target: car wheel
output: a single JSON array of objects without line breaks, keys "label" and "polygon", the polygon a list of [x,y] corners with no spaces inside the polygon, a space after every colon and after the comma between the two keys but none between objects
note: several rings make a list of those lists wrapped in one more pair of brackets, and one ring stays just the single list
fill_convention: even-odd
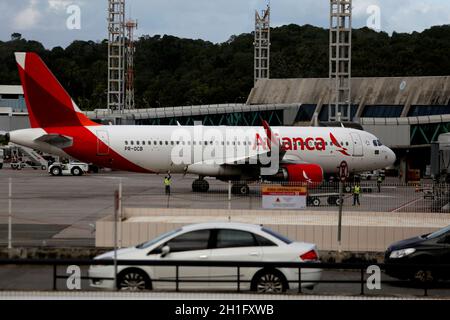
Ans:
[{"label": "car wheel", "polygon": [[279,294],[285,292],[288,288],[286,279],[282,273],[276,270],[270,270],[268,271],[263,271],[256,274],[252,282],[252,290],[258,293],[270,293]]},{"label": "car wheel", "polygon": [[62,171],[60,167],[53,167],[51,170],[51,174],[54,176],[58,176],[62,175]]},{"label": "car wheel", "polygon": [[72,167],[71,174],[74,176],[80,176],[84,173],[83,172],[79,167],[74,167],[73,169]]},{"label": "car wheel", "polygon": [[138,291],[147,290],[151,289],[151,283],[150,279],[146,273],[141,270],[137,269],[128,269],[121,272],[118,277],[117,282],[117,286],[119,290],[130,291]]}]

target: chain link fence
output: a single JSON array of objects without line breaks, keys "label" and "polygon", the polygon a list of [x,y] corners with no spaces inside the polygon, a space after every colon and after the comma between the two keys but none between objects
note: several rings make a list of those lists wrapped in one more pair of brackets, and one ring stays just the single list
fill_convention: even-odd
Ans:
[{"label": "chain link fence", "polygon": [[[209,192],[193,192],[191,187],[196,177],[179,175],[172,175],[170,195],[166,194],[164,183],[164,175],[151,175],[114,172],[78,177],[67,176],[59,177],[50,177],[45,171],[35,170],[24,170],[20,172],[0,170],[0,246],[6,247],[8,243],[9,227],[9,219],[12,223],[12,245],[16,247],[25,246],[95,246],[96,221],[114,213],[114,193],[122,183],[122,208],[161,208],[178,209],[231,210],[229,215],[248,215],[249,210],[258,213],[247,218],[248,222],[259,223],[267,223],[268,216],[259,214],[260,210],[264,210],[262,188],[266,186],[280,186],[275,182],[260,182],[248,183],[249,190],[248,194],[242,194],[228,183],[208,178]],[[450,192],[448,184],[435,184],[430,180],[424,180],[415,184],[403,184],[396,178],[388,177],[380,184],[373,180],[364,180],[358,183],[361,188],[359,203],[354,204],[354,196],[351,189],[357,184],[353,182],[344,184],[343,205],[343,223],[371,226],[383,221],[393,224],[411,223],[436,228],[444,225],[450,216]],[[339,183],[326,182],[319,185],[307,186],[306,206],[300,209],[282,210],[270,210],[270,219],[280,224],[289,222],[305,224],[316,223],[318,219],[327,225],[336,226],[339,200]],[[12,176],[12,194],[10,199],[8,180]],[[283,186],[300,187],[293,183],[282,183]],[[195,220],[186,218],[186,224]],[[11,202],[11,215],[8,209]]]}]

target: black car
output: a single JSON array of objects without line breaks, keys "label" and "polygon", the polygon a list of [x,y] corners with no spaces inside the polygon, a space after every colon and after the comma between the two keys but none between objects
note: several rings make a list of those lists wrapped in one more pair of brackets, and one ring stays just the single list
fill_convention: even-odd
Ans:
[{"label": "black car", "polygon": [[[443,265],[450,265],[450,226],[447,227],[430,234],[420,236],[400,241],[393,244],[388,248],[385,254],[386,273],[392,276],[401,279],[422,280],[427,280],[450,279],[450,268],[444,268]],[[419,267],[402,267],[402,265],[422,265]]]}]

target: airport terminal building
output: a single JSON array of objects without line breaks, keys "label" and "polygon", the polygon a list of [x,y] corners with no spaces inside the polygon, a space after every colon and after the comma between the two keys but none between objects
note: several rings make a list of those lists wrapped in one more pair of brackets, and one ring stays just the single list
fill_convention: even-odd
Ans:
[{"label": "airport terminal building", "polygon": [[[437,140],[440,134],[450,132],[450,75],[437,77],[423,77],[353,78],[351,86],[351,116],[354,122],[359,123],[363,128],[379,137],[383,143],[395,150],[400,161],[398,165],[409,168],[420,169],[424,172],[426,167],[430,163],[429,154],[431,143]],[[328,77],[315,79],[263,79],[258,81],[250,93],[246,104],[229,104],[175,107],[171,108],[126,110],[120,113],[112,113],[107,110],[97,110],[85,113],[94,121],[106,123],[146,125],[191,125],[200,122],[206,125],[259,126],[261,117],[265,119],[273,126],[296,126],[327,125],[330,98]],[[0,130],[5,131],[29,127],[22,88],[18,86],[0,86]]]}]

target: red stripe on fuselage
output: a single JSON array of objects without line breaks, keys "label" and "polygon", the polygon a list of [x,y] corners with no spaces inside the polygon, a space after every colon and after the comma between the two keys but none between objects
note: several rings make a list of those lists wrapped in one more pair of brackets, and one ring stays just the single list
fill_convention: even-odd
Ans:
[{"label": "red stripe on fuselage", "polygon": [[[66,153],[78,160],[88,163],[92,163],[101,167],[109,168],[133,172],[144,173],[152,173],[154,172],[141,167],[130,161],[112,149],[102,141],[98,139],[96,135],[91,132],[88,128],[79,126],[75,126],[71,127],[43,128],[49,134],[58,134],[74,138],[73,139],[73,146],[63,149]],[[109,149],[108,155],[98,155],[98,150],[106,150]]]}]

